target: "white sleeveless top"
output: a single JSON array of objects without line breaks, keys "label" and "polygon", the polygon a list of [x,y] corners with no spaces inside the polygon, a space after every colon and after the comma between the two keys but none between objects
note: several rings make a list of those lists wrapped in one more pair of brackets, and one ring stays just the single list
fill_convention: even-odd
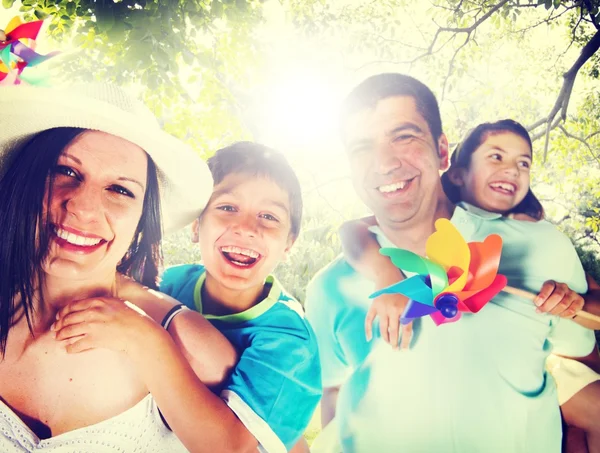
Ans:
[{"label": "white sleeveless top", "polygon": [[7,405],[0,401],[0,453],[22,453],[26,452],[49,453],[183,453],[188,451],[174,434],[167,428],[162,420],[154,399],[149,394],[131,408],[111,418],[90,426],[71,431],[46,439],[39,439],[31,430]]}]

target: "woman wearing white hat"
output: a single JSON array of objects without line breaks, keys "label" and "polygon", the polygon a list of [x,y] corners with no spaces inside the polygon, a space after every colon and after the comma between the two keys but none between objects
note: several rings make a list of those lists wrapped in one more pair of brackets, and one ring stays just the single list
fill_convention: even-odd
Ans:
[{"label": "woman wearing white hat", "polygon": [[[169,452],[186,451],[183,445],[165,425],[154,400],[176,431],[181,424],[177,416],[177,380],[169,387],[155,388],[153,379],[172,366],[178,369],[177,379],[218,383],[236,360],[234,348],[199,314],[189,311],[175,317],[169,328],[174,340],[158,324],[165,317],[172,321],[176,302],[139,284],[155,289],[158,270],[161,208],[167,229],[182,227],[196,218],[210,196],[213,181],[205,164],[187,146],[160,130],[150,111],[116,87],[91,85],[65,90],[17,86],[0,89],[0,304],[0,452]],[[52,326],[60,309],[71,302],[83,299],[91,301],[106,300],[136,309],[133,303],[150,315],[136,318],[152,335],[148,336],[146,358],[159,348],[161,359],[148,368],[149,361],[134,363],[128,354],[98,348],[83,354],[67,354],[68,345],[56,340]],[[203,394],[208,406],[216,395]]]}]

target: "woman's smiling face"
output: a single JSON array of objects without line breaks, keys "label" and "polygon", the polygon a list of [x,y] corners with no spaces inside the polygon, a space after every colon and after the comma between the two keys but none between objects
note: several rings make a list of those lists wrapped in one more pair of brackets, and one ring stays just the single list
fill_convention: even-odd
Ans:
[{"label": "woman's smiling face", "polygon": [[49,251],[44,264],[45,273],[62,278],[85,279],[115,272],[117,266],[129,248],[140,220],[146,190],[148,158],[146,153],[138,146],[121,138],[100,131],[85,131],[65,147],[50,175],[51,197],[44,207],[51,227]]}]

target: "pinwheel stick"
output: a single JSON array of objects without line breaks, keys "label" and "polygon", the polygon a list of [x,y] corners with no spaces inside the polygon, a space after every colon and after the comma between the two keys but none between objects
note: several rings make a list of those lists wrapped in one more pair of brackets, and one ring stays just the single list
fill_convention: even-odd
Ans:
[{"label": "pinwheel stick", "polygon": [[[534,301],[537,295],[521,289],[515,288],[510,286],[506,286],[502,291],[520,297],[533,301]],[[582,310],[578,312],[577,311],[576,315],[586,319],[600,323],[600,316],[592,314],[588,312]]]}]

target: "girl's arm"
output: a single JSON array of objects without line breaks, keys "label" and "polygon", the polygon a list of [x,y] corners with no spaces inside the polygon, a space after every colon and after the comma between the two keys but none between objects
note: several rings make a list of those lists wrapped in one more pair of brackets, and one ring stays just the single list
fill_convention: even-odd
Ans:
[{"label": "girl's arm", "polygon": [[[368,230],[369,226],[377,225],[373,216],[365,218],[346,222],[341,226],[339,231],[344,255],[351,266],[358,272],[375,283],[375,290],[382,289],[400,281],[404,278],[400,270],[393,265],[389,259],[379,253],[380,246],[373,234]],[[379,327],[382,338],[396,349],[398,344],[400,322],[399,321],[409,299],[399,294],[385,294],[374,299],[365,319],[365,333],[368,341],[372,338],[372,326],[375,318],[379,316]],[[412,323],[402,326],[402,339],[401,348],[409,348],[412,335]]]}]

